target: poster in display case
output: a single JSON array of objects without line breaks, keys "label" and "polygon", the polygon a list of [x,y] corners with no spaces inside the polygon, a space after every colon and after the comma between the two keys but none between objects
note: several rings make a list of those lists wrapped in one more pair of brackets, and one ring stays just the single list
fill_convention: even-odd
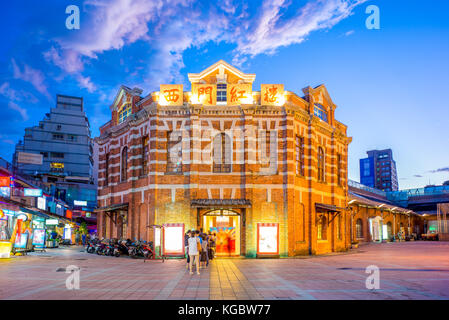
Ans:
[{"label": "poster in display case", "polygon": [[163,251],[164,255],[171,256],[180,256],[184,255],[185,250],[184,241],[184,224],[179,223],[172,223],[168,224],[163,224]]},{"label": "poster in display case", "polygon": [[29,234],[28,233],[24,233],[19,236],[18,234],[15,238],[14,248],[17,249],[26,249],[27,245],[28,238]]},{"label": "poster in display case", "polygon": [[36,248],[44,248],[46,235],[45,229],[34,229],[33,233],[32,244]]},{"label": "poster in display case", "polygon": [[279,223],[257,223],[257,254],[262,255],[279,255]]}]

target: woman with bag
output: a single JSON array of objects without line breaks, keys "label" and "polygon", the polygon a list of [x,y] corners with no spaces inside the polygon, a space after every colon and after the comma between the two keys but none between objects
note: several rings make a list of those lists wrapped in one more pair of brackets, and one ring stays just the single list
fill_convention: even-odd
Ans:
[{"label": "woman with bag", "polygon": [[200,274],[199,269],[199,255],[201,246],[195,232],[192,231],[188,240],[188,250],[190,261],[190,274],[193,274],[192,269],[194,261],[195,261],[197,273],[198,275]]}]

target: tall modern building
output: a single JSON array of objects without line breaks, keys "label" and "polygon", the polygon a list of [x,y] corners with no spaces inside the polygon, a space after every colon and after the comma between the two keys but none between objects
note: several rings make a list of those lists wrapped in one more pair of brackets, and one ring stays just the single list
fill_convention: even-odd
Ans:
[{"label": "tall modern building", "polygon": [[[83,181],[89,181],[93,173],[93,160],[92,156],[93,152],[89,122],[83,108],[83,98],[60,95],[57,95],[57,100],[56,107],[51,109],[37,126],[26,128],[25,131],[24,140],[17,143],[13,161],[14,165],[18,167],[21,172],[31,175],[40,174],[49,174],[67,177]],[[28,161],[31,159],[38,160],[41,154],[41,164],[37,161]]]},{"label": "tall modern building", "polygon": [[88,217],[90,221],[94,216],[93,211],[96,206],[96,186],[93,176],[94,161],[93,156],[93,142],[88,119],[84,111],[83,98],[63,95],[57,95],[56,104],[37,126],[30,127],[25,129],[24,139],[17,144],[13,158],[14,167],[20,173],[41,181],[49,187],[52,195],[66,202],[74,208],[74,217]]},{"label": "tall modern building", "polygon": [[367,151],[368,157],[360,160],[360,183],[364,185],[386,191],[398,191],[398,182],[396,166],[391,149],[386,149],[384,150],[375,150]]}]

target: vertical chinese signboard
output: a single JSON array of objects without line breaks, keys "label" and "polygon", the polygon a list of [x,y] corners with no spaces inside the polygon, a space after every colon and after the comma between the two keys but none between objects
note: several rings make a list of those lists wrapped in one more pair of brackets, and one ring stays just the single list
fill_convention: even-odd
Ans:
[{"label": "vertical chinese signboard", "polygon": [[251,104],[253,103],[252,94],[252,84],[228,84],[227,89],[227,104],[230,105]]},{"label": "vertical chinese signboard", "polygon": [[201,84],[193,83],[192,86],[192,90],[191,103],[194,104],[212,105],[216,105],[216,103],[217,89],[215,84]]},{"label": "vertical chinese signboard", "polygon": [[272,255],[276,256],[279,255],[279,223],[257,223],[257,255]]},{"label": "vertical chinese signboard", "polygon": [[184,85],[181,84],[177,85],[160,85],[159,99],[159,103],[160,105],[181,106],[183,105],[183,86]]},{"label": "vertical chinese signboard", "polygon": [[264,105],[275,105],[273,106],[283,105],[285,101],[284,94],[284,85],[282,84],[262,84],[261,87],[261,104]]}]

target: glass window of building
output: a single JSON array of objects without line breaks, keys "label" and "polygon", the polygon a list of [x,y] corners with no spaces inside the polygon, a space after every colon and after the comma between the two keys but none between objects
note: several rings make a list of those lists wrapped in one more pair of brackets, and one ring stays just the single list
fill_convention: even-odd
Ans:
[{"label": "glass window of building", "polygon": [[325,173],[324,168],[324,152],[322,147],[318,147],[318,181],[323,182],[324,182],[325,178],[324,177]]},{"label": "glass window of building", "polygon": [[217,84],[217,102],[226,102],[227,100],[227,84]]},{"label": "glass window of building", "polygon": [[109,184],[109,154],[110,153],[106,154],[105,163],[105,186],[108,186]]},{"label": "glass window of building", "polygon": [[166,171],[170,173],[182,173],[182,133],[178,131],[177,132],[171,131],[167,131],[167,166]]},{"label": "glass window of building", "polygon": [[213,172],[220,173],[226,173],[231,172],[231,158],[232,154],[231,141],[230,137],[224,133],[220,133],[215,136],[213,140]]},{"label": "glass window of building", "polygon": [[125,182],[127,179],[127,147],[125,147],[122,149],[121,160],[121,182]]},{"label": "glass window of building", "polygon": [[127,103],[123,105],[119,111],[118,115],[118,122],[119,124],[125,121],[131,114],[131,103]]},{"label": "glass window of building", "polygon": [[149,142],[149,138],[150,137],[146,136],[142,138],[142,175],[144,175],[144,176],[148,174],[148,160]]},{"label": "glass window of building", "polygon": [[328,122],[328,116],[326,111],[324,107],[320,104],[315,104],[314,107],[314,115],[321,119],[323,121]]},{"label": "glass window of building", "polygon": [[301,137],[297,135],[295,141],[296,161],[296,174],[299,175],[304,176],[304,138]]},{"label": "glass window of building", "polygon": [[341,164],[342,160],[341,154],[337,154],[337,184],[340,186],[342,186],[342,162]]}]

